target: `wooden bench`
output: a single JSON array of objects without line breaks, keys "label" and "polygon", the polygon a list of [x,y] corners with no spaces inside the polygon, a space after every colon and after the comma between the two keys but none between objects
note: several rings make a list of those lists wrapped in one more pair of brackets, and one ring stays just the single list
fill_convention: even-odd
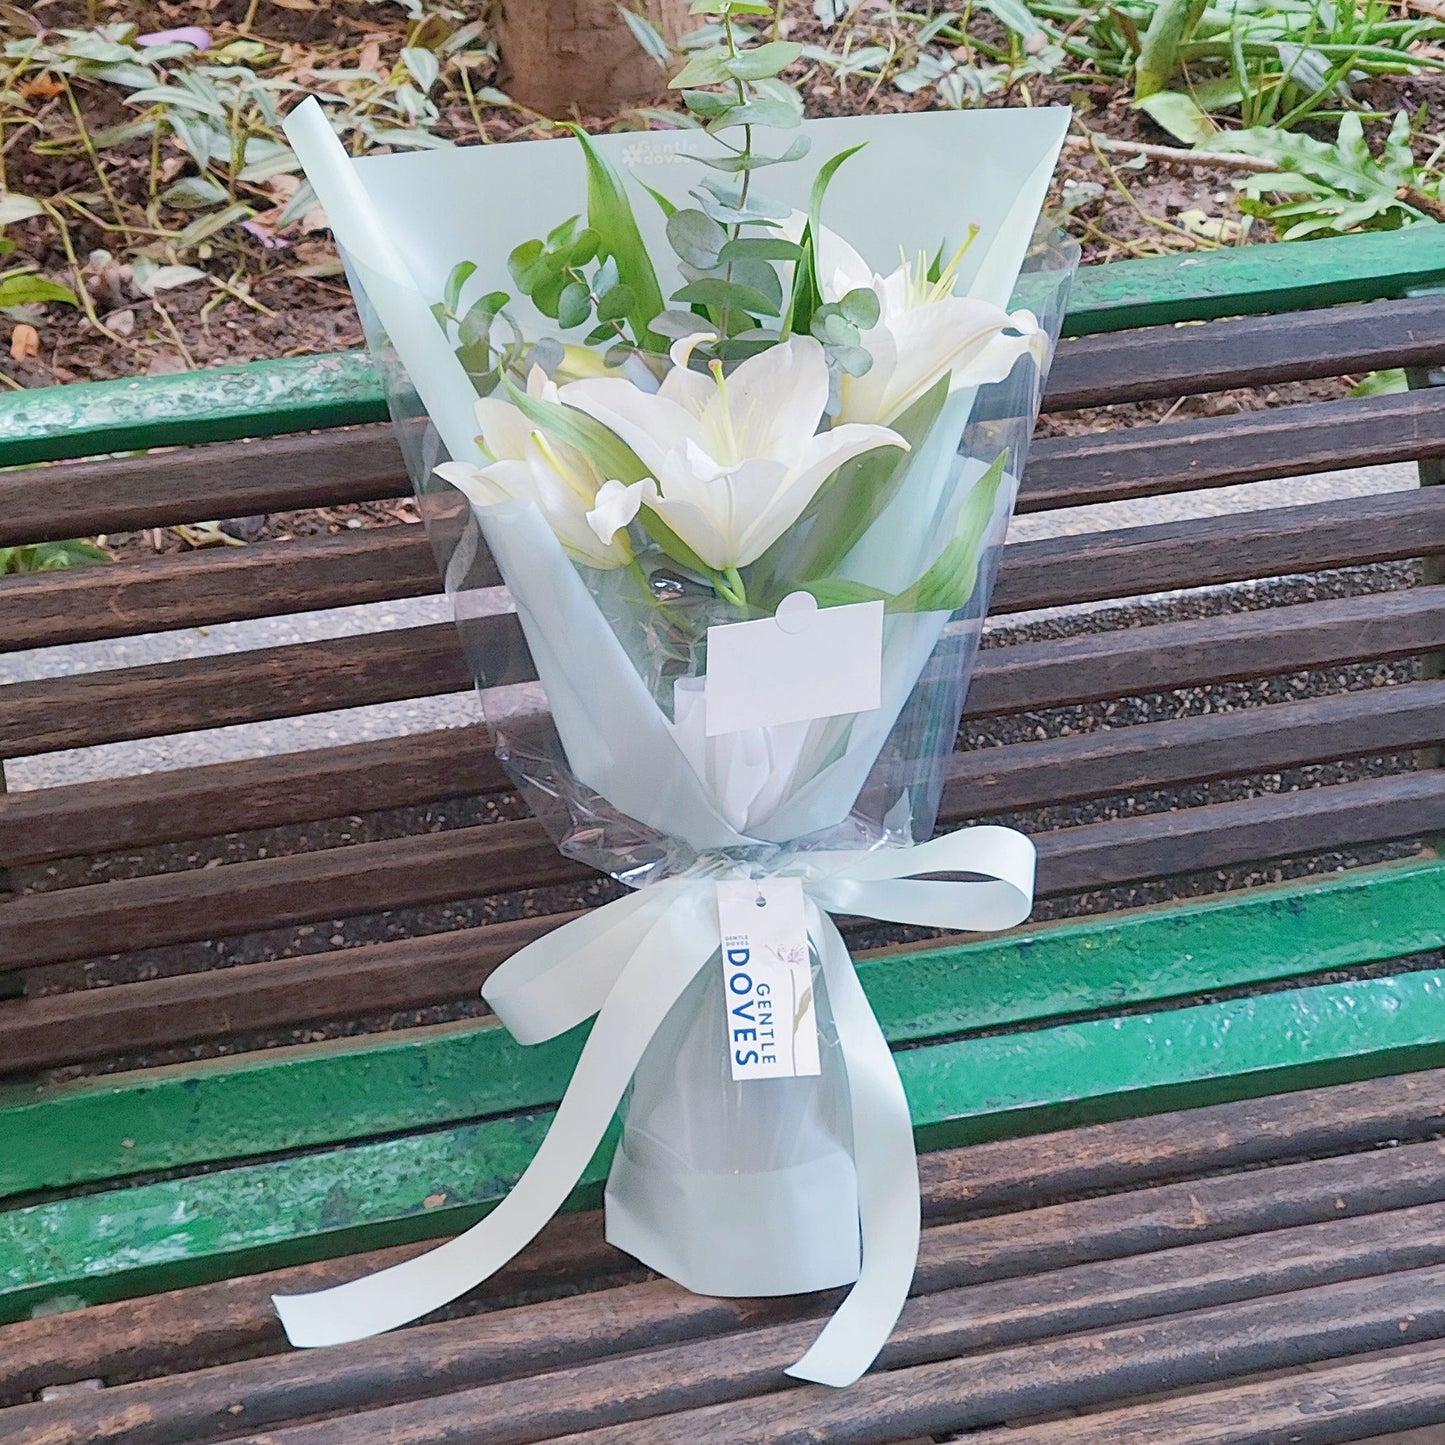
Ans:
[{"label": "wooden bench", "polygon": [[[23,791],[0,798],[0,975],[0,1441],[398,1441],[894,1439],[964,1432],[979,1443],[1337,1441],[1445,1422],[1445,869],[1428,842],[1444,833],[1445,486],[1012,543],[992,606],[1000,626],[981,658],[943,812],[946,824],[1017,818],[1038,837],[1044,922],[1000,939],[887,946],[877,928],[853,930],[862,977],[898,1056],[919,1132],[928,1221],[915,1298],[877,1370],[847,1392],[792,1386],[780,1374],[831,1302],[697,1300],[605,1246],[596,1209],[605,1159],[532,1249],[439,1321],[330,1352],[288,1350],[268,1295],[355,1276],[467,1224],[505,1193],[542,1137],[580,1041],[522,1049],[481,1012],[476,987],[507,953],[612,888],[561,856],[516,805],[479,725]],[[1052,412],[1408,367],[1412,391],[1116,426],[1037,442],[1019,505],[1024,515],[1398,460],[1438,481],[1445,419],[1429,370],[1445,359],[1445,227],[1125,264],[1083,272],[1046,402]],[[368,365],[348,355],[0,397],[0,463],[70,462],[0,474],[0,545],[400,497],[407,485]],[[0,687],[0,757],[14,758],[462,692],[470,686],[452,626],[441,623],[89,672],[61,666]],[[0,580],[0,645],[11,652],[432,594],[439,583],[420,527],[393,526]],[[1009,621],[1033,610],[1181,592],[1152,609]],[[513,646],[512,619],[497,614],[494,645]]]}]

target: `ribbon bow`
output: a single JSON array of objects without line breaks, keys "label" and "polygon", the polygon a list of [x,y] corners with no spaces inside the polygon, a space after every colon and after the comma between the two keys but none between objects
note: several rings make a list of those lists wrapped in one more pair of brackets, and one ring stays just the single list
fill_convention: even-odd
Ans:
[{"label": "ribbon bow", "polygon": [[[483,1281],[520,1251],[559,1210],[599,1145],[647,1046],[674,1003],[719,948],[716,878],[689,875],[663,880],[570,922],[522,949],[492,975],[482,993],[520,1044],[540,1043],[598,1015],[548,1134],[516,1186],[484,1220],[428,1253],[358,1280],[312,1294],[273,1298],[290,1342],[306,1348],[354,1341],[403,1325],[450,1302]],[[863,1258],[858,1281],[807,1352],[786,1373],[801,1379],[842,1387],[855,1381],[872,1363],[901,1314],[915,1271],[920,1231],[919,1184],[909,1108],[892,1055],[830,913],[953,930],[998,931],[1023,922],[1031,909],[1035,851],[1029,839],[1009,828],[987,826],[957,831],[909,848],[789,853],[775,870],[802,876],[810,941],[820,959],[848,1081]],[[941,881],[920,874],[975,874],[970,880]]]}]

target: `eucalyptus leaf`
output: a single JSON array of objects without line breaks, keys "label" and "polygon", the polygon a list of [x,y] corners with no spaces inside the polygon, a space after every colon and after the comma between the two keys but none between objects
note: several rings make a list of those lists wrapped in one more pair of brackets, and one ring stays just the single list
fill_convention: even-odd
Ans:
[{"label": "eucalyptus leaf", "polygon": [[735,79],[746,81],[757,80],[776,75],[794,63],[802,54],[802,45],[796,42],[776,41],[745,50],[723,62],[725,73]]},{"label": "eucalyptus leaf", "polygon": [[709,133],[716,134],[727,129],[750,125],[781,129],[795,128],[800,125],[803,117],[801,99],[794,103],[786,103],[778,100],[758,99],[730,106],[710,121],[706,128]]},{"label": "eucalyptus leaf", "polygon": [[688,264],[703,270],[709,270],[717,264],[722,247],[729,241],[726,229],[699,209],[676,210],[667,220],[666,233],[669,242],[679,257]]},{"label": "eucalyptus leaf", "polygon": [[565,329],[573,328],[587,321],[591,313],[591,296],[587,286],[580,282],[572,282],[564,287],[559,295],[557,317],[559,324]]},{"label": "eucalyptus leaf", "polygon": [[880,318],[881,310],[879,300],[875,291],[867,287],[861,287],[848,292],[839,303],[842,314],[855,326],[862,330],[867,330],[877,325]]},{"label": "eucalyptus leaf", "polygon": [[752,287],[718,278],[709,278],[690,283],[674,294],[672,300],[704,305],[717,310],[728,309],[734,312],[757,316],[778,316],[782,309],[766,295]]},{"label": "eucalyptus leaf", "polygon": [[623,319],[632,311],[636,303],[636,298],[631,288],[625,284],[619,283],[604,295],[599,301],[596,309],[598,320],[604,322]]}]

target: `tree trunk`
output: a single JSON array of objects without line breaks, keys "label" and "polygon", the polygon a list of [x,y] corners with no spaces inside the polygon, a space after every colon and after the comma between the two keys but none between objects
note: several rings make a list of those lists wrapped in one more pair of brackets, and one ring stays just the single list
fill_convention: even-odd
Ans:
[{"label": "tree trunk", "polygon": [[[515,101],[550,116],[609,113],[634,105],[655,103],[666,94],[668,76],[655,58],[645,52],[620,13],[619,0],[497,0],[497,37],[503,64],[503,84]],[[625,0],[633,10],[649,19],[672,46],[699,21],[688,14],[688,0]]]}]

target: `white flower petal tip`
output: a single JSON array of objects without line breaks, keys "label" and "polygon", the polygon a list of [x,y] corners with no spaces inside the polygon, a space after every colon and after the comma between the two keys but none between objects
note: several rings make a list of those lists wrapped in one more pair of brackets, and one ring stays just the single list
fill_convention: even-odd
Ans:
[{"label": "white flower petal tip", "polygon": [[673,366],[684,370],[689,367],[693,351],[700,345],[716,342],[719,338],[715,332],[699,331],[680,338],[673,343],[669,350],[669,357]]},{"label": "white flower petal tip", "polygon": [[611,544],[617,533],[625,529],[636,517],[643,503],[656,498],[656,487],[651,478],[645,478],[629,485],[615,479],[606,481],[596,494],[593,508],[586,513],[586,520],[599,541],[605,545]]}]

